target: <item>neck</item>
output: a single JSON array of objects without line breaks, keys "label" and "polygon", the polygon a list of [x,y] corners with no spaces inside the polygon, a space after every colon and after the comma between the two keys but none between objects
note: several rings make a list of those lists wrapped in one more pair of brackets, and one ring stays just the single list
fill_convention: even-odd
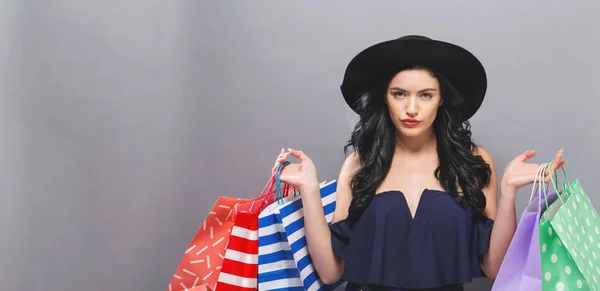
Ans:
[{"label": "neck", "polygon": [[409,137],[403,136],[398,133],[396,139],[396,150],[397,152],[413,154],[424,153],[426,152],[437,151],[437,147],[435,134],[431,131],[427,133],[417,136]]}]

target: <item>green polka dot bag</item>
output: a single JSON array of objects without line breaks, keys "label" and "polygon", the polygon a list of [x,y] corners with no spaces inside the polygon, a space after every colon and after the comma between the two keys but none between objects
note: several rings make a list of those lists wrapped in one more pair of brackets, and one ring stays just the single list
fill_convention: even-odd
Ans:
[{"label": "green polka dot bag", "polygon": [[[558,194],[557,198],[550,206],[548,203],[546,187],[542,187],[547,207],[540,219],[539,230],[540,252],[542,275],[542,290],[600,290],[600,219],[597,212],[577,179],[570,185],[563,167],[564,177],[566,181],[563,185],[563,192],[559,191],[556,183],[551,175],[551,184]],[[545,164],[546,172],[551,164]]]}]

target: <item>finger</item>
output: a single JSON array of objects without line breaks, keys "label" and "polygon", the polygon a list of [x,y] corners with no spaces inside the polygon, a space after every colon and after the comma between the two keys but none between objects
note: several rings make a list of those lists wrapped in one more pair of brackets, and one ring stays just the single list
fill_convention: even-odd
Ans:
[{"label": "finger", "polygon": [[566,164],[566,161],[561,161],[559,162],[558,163],[558,164],[553,163],[553,164],[552,168],[546,171],[548,173],[557,173],[555,172]]},{"label": "finger", "polygon": [[282,147],[282,149],[279,155],[278,154],[278,159],[286,154],[284,149]]},{"label": "finger", "polygon": [[286,154],[282,156],[277,160],[278,163],[282,163],[286,161],[288,157],[288,154]]},{"label": "finger", "polygon": [[550,176],[546,176],[544,179],[545,184],[546,183],[550,183],[551,179],[550,180]]},{"label": "finger", "polygon": [[280,154],[277,158],[277,161],[279,161],[287,159],[287,158],[289,155],[289,153],[282,153],[284,154]]},{"label": "finger", "polygon": [[529,159],[536,155],[536,151],[534,150],[529,150],[527,151],[526,151],[519,156],[518,155],[518,159],[522,162],[524,162]]},{"label": "finger", "polygon": [[279,156],[274,165],[272,171],[274,174],[277,168],[280,164],[285,162],[287,160],[288,156],[287,154],[282,155],[284,156]]},{"label": "finger", "polygon": [[275,165],[272,169],[272,175],[275,175],[277,171],[279,164]]},{"label": "finger", "polygon": [[288,175],[287,177],[288,171],[288,167],[284,167],[283,169],[282,167],[280,174],[280,178],[282,182],[287,183]]},{"label": "finger", "polygon": [[283,163],[287,159],[287,155],[285,154],[280,154],[277,158],[272,169],[272,173],[274,174],[279,164]]},{"label": "finger", "polygon": [[309,158],[309,157],[301,151],[299,151],[289,148],[291,149],[288,149],[290,154],[295,157],[302,161],[310,159]]},{"label": "finger", "polygon": [[557,153],[553,162],[553,169],[556,169],[561,161],[563,152],[564,152],[564,149],[560,149],[562,150],[557,151]]},{"label": "finger", "polygon": [[562,160],[562,156],[563,150],[559,150],[557,153],[550,169],[551,172],[555,172],[557,169],[564,165],[563,161]]}]

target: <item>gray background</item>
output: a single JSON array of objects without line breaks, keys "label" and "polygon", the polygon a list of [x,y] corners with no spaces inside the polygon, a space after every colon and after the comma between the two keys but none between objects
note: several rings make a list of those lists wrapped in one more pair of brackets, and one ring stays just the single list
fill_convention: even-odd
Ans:
[{"label": "gray background", "polygon": [[[423,34],[463,45],[480,57],[489,73],[489,93],[479,113],[472,120],[475,141],[492,153],[500,174],[509,160],[527,149],[539,149],[538,162],[551,160],[556,149],[564,147],[571,178],[580,178],[597,206],[600,200],[593,192],[600,142],[597,131],[600,84],[600,25],[598,1],[526,1],[383,1],[379,2],[315,1],[168,1],[146,0],[114,1],[34,1],[0,0],[0,83],[1,109],[0,284],[2,290],[164,290],[192,236],[219,195],[256,196],[266,182],[273,162],[281,147],[297,147],[314,158],[321,180],[336,178],[344,156],[342,149],[355,119],[338,92],[346,62],[367,45],[408,34]],[[525,187],[518,199],[517,212],[521,216],[530,188]],[[470,290],[488,290],[490,282],[479,280]]]}]

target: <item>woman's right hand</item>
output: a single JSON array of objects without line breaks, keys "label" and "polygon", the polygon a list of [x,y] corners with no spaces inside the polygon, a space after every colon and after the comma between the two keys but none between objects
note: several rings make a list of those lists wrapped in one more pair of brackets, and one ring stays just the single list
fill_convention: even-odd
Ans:
[{"label": "woman's right hand", "polygon": [[272,170],[272,174],[275,174],[278,165],[286,161],[290,155],[300,160],[300,163],[292,163],[284,167],[281,173],[280,180],[287,184],[301,189],[314,184],[318,185],[318,181],[315,167],[311,159],[301,151],[290,149],[286,153],[283,149],[278,157]]}]

